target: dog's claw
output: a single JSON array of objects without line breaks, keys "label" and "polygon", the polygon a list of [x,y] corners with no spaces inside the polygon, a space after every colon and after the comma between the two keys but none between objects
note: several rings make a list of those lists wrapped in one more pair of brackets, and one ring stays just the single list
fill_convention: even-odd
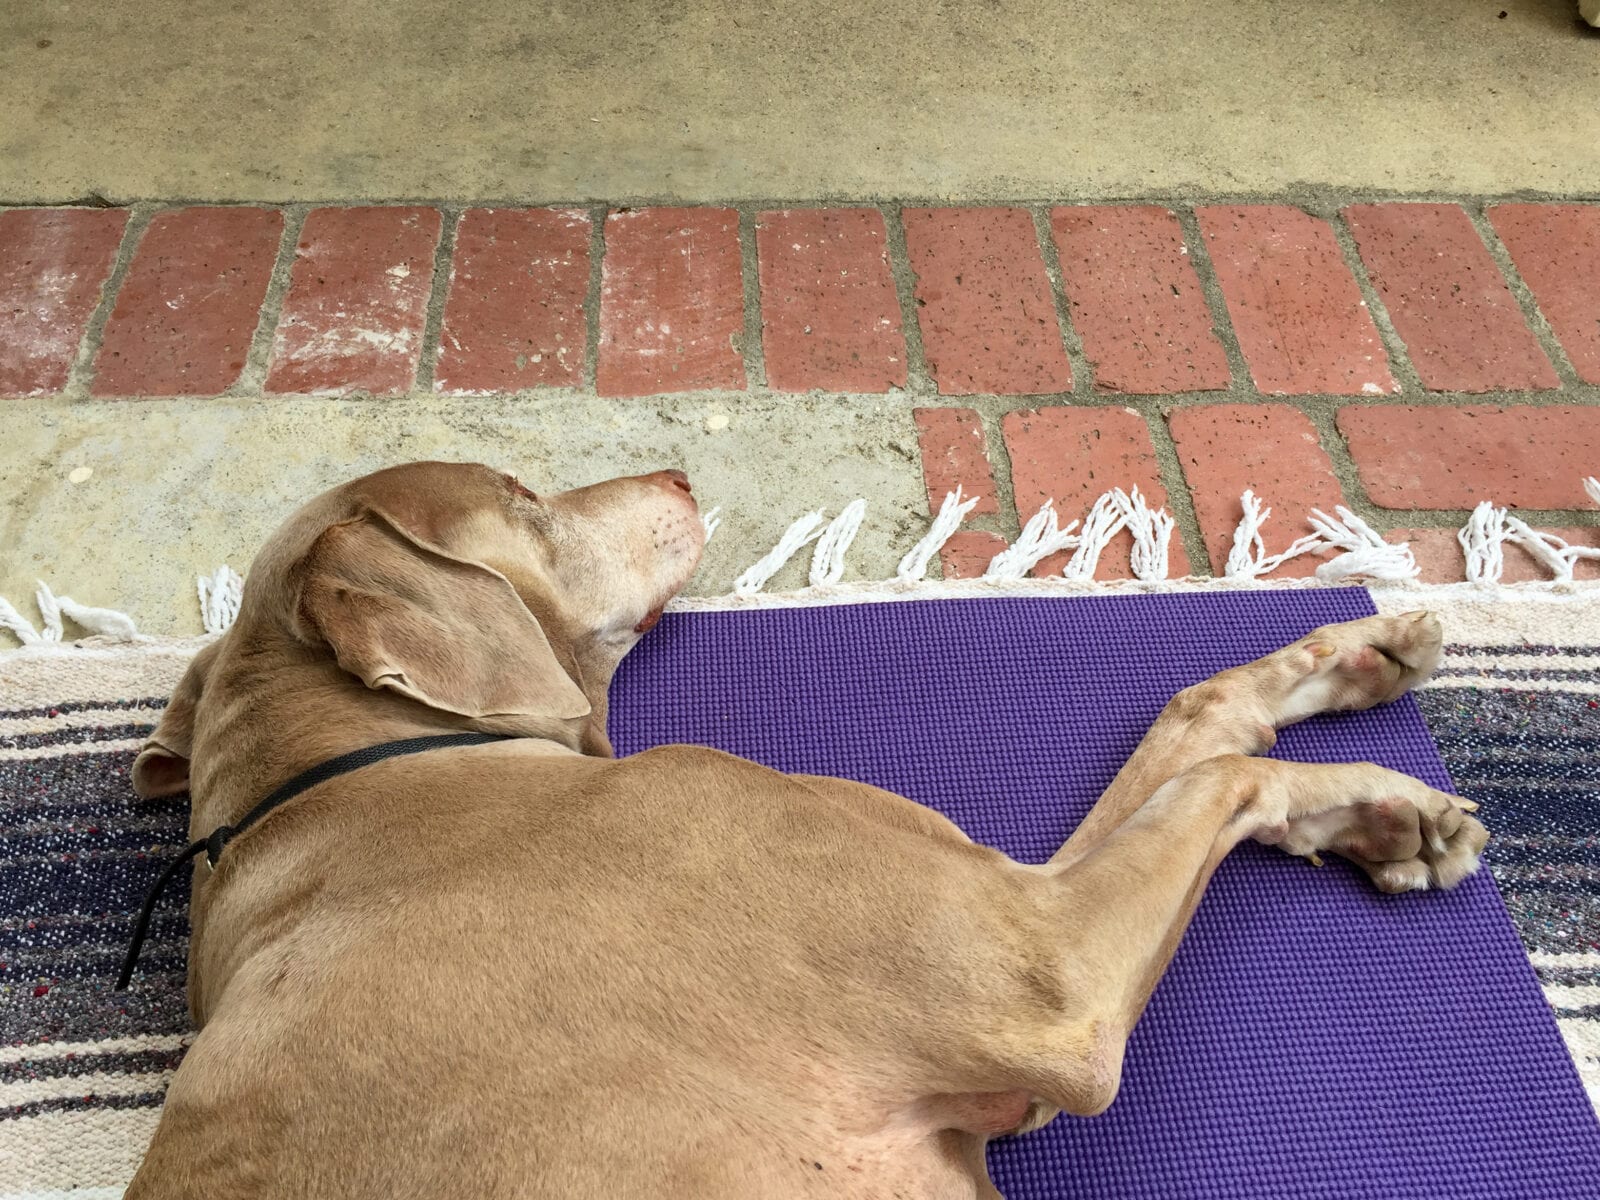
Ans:
[{"label": "dog's claw", "polygon": [[1320,868],[1324,866],[1324,861],[1318,853],[1313,852],[1304,856],[1306,861],[1314,867]]}]

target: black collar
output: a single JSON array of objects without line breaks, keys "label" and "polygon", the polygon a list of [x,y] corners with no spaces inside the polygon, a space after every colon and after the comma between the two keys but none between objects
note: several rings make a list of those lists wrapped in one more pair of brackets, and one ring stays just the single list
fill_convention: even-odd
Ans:
[{"label": "black collar", "polygon": [[478,745],[512,738],[517,735],[463,732],[402,739],[356,750],[323,762],[297,775],[271,793],[235,824],[219,826],[208,836],[189,845],[177,859],[166,867],[147,893],[142,905],[115,988],[120,991],[127,989],[145,939],[154,909],[166,887],[181,868],[202,852],[206,854],[208,865],[214,868],[228,843],[277,808],[305,791],[338,776],[387,759],[434,749]]}]

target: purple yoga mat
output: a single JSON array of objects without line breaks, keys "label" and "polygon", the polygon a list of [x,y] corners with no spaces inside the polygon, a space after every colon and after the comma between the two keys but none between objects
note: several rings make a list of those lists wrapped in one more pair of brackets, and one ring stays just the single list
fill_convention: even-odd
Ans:
[{"label": "purple yoga mat", "polygon": [[[1475,1197],[1593,1200],[1600,1195],[1600,1130],[1492,880],[1482,873],[1452,892],[1387,898],[1339,861],[1322,868],[1249,844],[1224,863],[1128,1048],[1121,1095],[1105,1115],[1088,1121],[1064,1117],[1036,1134],[992,1143],[991,1173],[1006,1198],[1328,1197],[1343,1200],[1464,1200]],[[610,723],[619,755],[669,741],[707,744],[786,770],[846,776],[890,789],[946,813],[976,838],[1029,862],[1048,858],[1087,810],[1174,690],[1283,645],[1319,625],[1372,613],[1365,591],[1335,591],[923,602],[668,616],[623,665],[614,688]],[[1449,778],[1410,697],[1377,711],[1317,719],[1283,732],[1276,755],[1306,761],[1374,760],[1448,789]]]}]

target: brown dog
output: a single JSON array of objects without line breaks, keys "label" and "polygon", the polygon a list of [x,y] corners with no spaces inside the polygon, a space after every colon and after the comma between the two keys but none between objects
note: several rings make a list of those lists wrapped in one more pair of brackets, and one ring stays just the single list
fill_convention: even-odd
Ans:
[{"label": "brown dog", "polygon": [[1123,1047],[1218,861],[1244,838],[1353,857],[1387,891],[1452,885],[1475,868],[1486,834],[1458,800],[1374,765],[1304,766],[1255,758],[1281,726],[1323,710],[1368,707],[1394,698],[1431,672],[1441,650],[1438,622],[1426,613],[1335,626],[1177,695],[1085,822],[1048,865],[1021,866],[910,801],[849,781],[785,775],[706,749],[670,746],[615,761],[605,734],[607,685],[618,662],[696,567],[704,536],[686,478],[668,471],[541,498],[488,466],[423,463],[379,472],[318,497],[292,517],[255,560],[236,625],[195,659],[133,773],[142,796],[191,791],[193,837],[234,821],[284,781],[339,754],[405,737],[469,730],[516,734],[517,739],[388,759],[315,786],[235,838],[214,868],[196,867],[188,992],[201,1033],[178,1073],[131,1197],[528,1198],[996,1197],[982,1153],[988,1137],[1106,1108],[1117,1092]]}]

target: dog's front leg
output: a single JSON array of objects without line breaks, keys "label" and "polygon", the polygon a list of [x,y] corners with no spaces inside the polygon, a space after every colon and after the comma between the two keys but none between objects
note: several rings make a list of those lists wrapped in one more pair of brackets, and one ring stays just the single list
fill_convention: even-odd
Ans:
[{"label": "dog's front leg", "polygon": [[1439,660],[1443,638],[1437,617],[1423,611],[1390,617],[1380,616],[1319,628],[1285,648],[1181,691],[1170,701],[1126,764],[1056,857],[1061,864],[1088,853],[1131,816],[1165,783],[1207,758],[1225,754],[1261,754],[1273,746],[1276,731],[1319,712],[1360,709],[1393,700],[1428,677]]}]

